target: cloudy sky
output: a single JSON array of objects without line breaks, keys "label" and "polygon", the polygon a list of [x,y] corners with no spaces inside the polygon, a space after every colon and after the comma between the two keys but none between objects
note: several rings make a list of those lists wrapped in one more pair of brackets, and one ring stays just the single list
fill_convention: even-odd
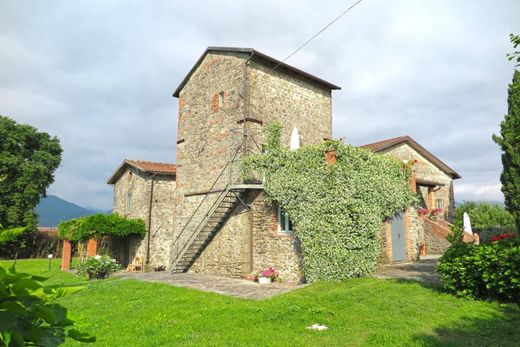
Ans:
[{"label": "cloudy sky", "polygon": [[[59,137],[64,149],[62,164],[56,173],[56,181],[47,192],[87,207],[111,209],[113,188],[105,182],[124,158],[173,162],[175,157],[177,100],[170,95],[207,46],[251,47],[281,60],[355,1],[287,1],[263,0],[261,4],[248,1],[39,1],[1,0],[0,5],[0,113]],[[334,135],[356,145],[408,134],[460,173],[464,178],[456,182],[456,200],[504,200],[500,190],[500,152],[491,139],[507,109],[507,87],[511,80],[514,65],[504,57],[512,49],[508,33],[520,33],[520,2],[516,0],[475,1],[403,0],[365,0],[287,62],[342,87],[333,94]]]}]

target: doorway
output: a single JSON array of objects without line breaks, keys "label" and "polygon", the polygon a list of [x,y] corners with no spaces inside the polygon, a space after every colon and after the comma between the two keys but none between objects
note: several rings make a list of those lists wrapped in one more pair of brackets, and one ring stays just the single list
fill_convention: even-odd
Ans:
[{"label": "doorway", "polygon": [[404,213],[405,212],[401,211],[394,214],[392,218],[391,224],[392,238],[392,252],[394,261],[401,261],[406,260],[406,241],[405,232]]}]

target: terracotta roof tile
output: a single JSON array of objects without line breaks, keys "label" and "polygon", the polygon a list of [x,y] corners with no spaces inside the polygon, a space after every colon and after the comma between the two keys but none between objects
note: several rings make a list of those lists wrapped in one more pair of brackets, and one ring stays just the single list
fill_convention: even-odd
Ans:
[{"label": "terracotta roof tile", "polygon": [[154,162],[138,160],[124,160],[128,163],[146,172],[161,173],[167,173],[176,174],[176,165],[174,164],[168,163]]},{"label": "terracotta roof tile", "polygon": [[169,175],[173,176],[176,175],[176,165],[171,163],[166,163],[154,162],[138,160],[131,160],[125,159],[122,163],[110,177],[107,182],[109,184],[115,184],[119,179],[122,175],[127,167],[130,166],[137,168],[137,169],[146,173],[160,174],[163,175]]}]

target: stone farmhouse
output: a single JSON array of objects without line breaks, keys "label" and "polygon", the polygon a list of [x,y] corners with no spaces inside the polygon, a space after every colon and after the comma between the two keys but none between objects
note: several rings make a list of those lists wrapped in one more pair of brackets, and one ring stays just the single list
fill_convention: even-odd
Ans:
[{"label": "stone farmhouse", "polygon": [[[114,185],[114,211],[126,216],[145,220],[149,232],[143,240],[133,240],[125,249],[126,262],[137,254],[151,266],[163,265],[173,272],[192,272],[242,278],[260,268],[275,266],[287,283],[298,283],[304,280],[301,267],[302,258],[298,241],[293,234],[289,217],[275,204],[267,204],[261,182],[243,182],[238,171],[238,162],[245,155],[261,152],[266,139],[265,129],[272,121],[284,125],[282,140],[288,147],[292,131],[297,131],[302,146],[332,138],[332,92],[340,87],[250,48],[208,47],[172,95],[179,100],[176,164],[156,163],[126,159],[107,182]],[[416,209],[411,207],[382,223],[381,232],[382,251],[380,261],[387,262],[417,259],[420,253],[442,252],[445,245],[444,237],[454,209],[453,179],[461,178],[458,174],[412,139],[406,136],[366,145],[365,148],[409,162],[415,161],[415,173],[409,188],[421,193],[423,207],[440,209],[435,219],[419,215]]]}]

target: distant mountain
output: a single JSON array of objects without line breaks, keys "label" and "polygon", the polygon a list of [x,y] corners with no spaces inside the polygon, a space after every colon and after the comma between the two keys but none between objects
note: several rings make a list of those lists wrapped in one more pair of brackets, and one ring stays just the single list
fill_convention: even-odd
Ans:
[{"label": "distant mountain", "polygon": [[91,215],[101,211],[85,208],[84,208],[53,195],[49,195],[42,199],[41,199],[35,210],[39,218],[38,226],[51,227],[57,226],[60,221]]}]

